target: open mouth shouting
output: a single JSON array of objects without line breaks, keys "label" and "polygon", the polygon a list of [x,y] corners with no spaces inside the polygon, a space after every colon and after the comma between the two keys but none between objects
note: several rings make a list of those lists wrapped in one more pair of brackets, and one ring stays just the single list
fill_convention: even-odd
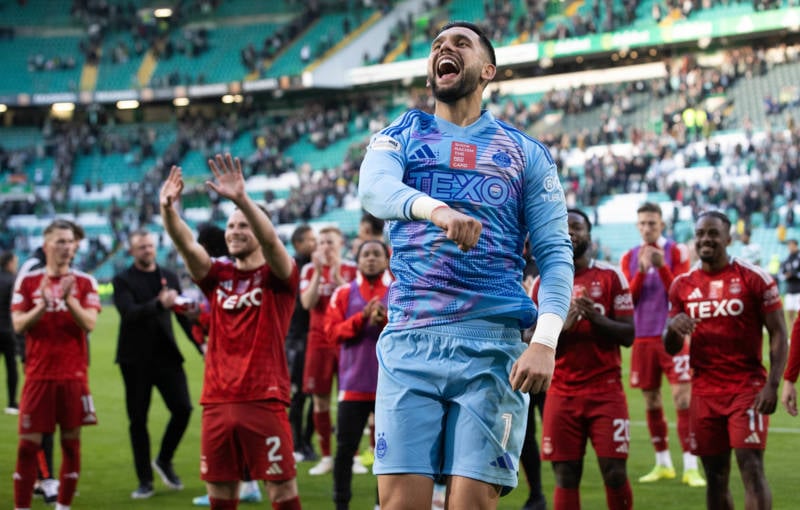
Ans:
[{"label": "open mouth shouting", "polygon": [[439,58],[436,69],[436,75],[441,80],[450,80],[455,78],[459,75],[461,70],[459,65],[454,58],[447,56]]}]

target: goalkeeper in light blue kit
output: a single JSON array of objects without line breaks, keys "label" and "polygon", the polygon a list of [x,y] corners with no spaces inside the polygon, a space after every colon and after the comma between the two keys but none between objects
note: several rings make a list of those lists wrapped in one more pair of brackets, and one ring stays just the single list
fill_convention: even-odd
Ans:
[{"label": "goalkeeper in light blue kit", "polygon": [[[447,479],[447,508],[496,508],[500,497],[517,485],[518,461],[525,433],[529,392],[545,391],[552,377],[556,342],[569,306],[574,271],[565,204],[555,165],[545,146],[481,109],[482,91],[497,72],[492,44],[477,26],[463,21],[444,26],[432,43],[428,64],[428,81],[435,99],[434,116],[412,109],[372,138],[360,170],[359,195],[367,212],[390,221],[391,269],[396,278],[389,291],[389,322],[378,343],[379,375],[377,392],[375,464],[382,510],[430,508],[434,479]],[[542,276],[538,314],[522,285],[523,245],[527,235]],[[530,347],[522,342],[520,331],[536,323]]]}]

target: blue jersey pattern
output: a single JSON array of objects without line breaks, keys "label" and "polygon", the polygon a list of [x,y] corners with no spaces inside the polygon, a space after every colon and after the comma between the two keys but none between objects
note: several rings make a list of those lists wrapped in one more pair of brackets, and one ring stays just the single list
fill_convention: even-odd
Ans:
[{"label": "blue jersey pattern", "polygon": [[[567,230],[565,201],[554,163],[547,149],[533,139],[484,112],[475,123],[464,128],[418,110],[410,110],[372,138],[361,167],[359,193],[363,207],[374,215],[389,220],[389,234],[392,247],[391,268],[396,278],[389,291],[389,330],[487,318],[517,321],[521,328],[530,326],[536,319],[537,311],[521,285],[524,262],[522,255],[526,235],[530,234],[533,255],[541,272],[540,311],[554,313],[564,318],[568,309],[573,278],[572,249]],[[411,220],[411,204],[422,195],[428,195],[482,222],[483,229],[477,246],[465,254],[432,222]]]}]

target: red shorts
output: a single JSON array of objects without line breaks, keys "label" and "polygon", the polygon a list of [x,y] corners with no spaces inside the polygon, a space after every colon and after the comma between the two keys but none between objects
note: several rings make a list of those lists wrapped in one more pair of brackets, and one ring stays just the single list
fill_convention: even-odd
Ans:
[{"label": "red shorts", "polygon": [[587,439],[591,441],[598,457],[611,458],[627,458],[629,449],[629,416],[624,392],[620,383],[617,390],[608,389],[589,395],[566,396],[547,393],[543,414],[542,437],[542,459],[552,461],[569,461],[581,459],[585,455]]},{"label": "red shorts", "polygon": [[24,383],[21,397],[18,430],[19,434],[41,433],[48,434],[55,432],[56,424],[63,430],[75,429],[81,426],[98,424],[91,394],[86,381],[76,380],[61,381],[45,380],[29,380]]},{"label": "red shorts", "polygon": [[645,338],[636,338],[633,347],[631,357],[631,364],[630,383],[631,387],[646,390],[658,390],[661,386],[662,374],[666,375],[670,384],[687,383],[691,382],[691,374],[689,364],[689,346],[686,342],[680,352],[674,355],[668,354],[663,346],[663,342],[660,337],[647,337]]},{"label": "red shorts", "polygon": [[204,404],[201,422],[201,479],[210,482],[225,482],[241,480],[247,469],[252,480],[284,481],[296,478],[296,470],[291,430],[284,404],[273,401],[251,401],[219,404]]},{"label": "red shorts", "polygon": [[307,394],[326,395],[330,395],[333,387],[333,378],[337,371],[338,361],[338,349],[328,348],[309,348],[306,352],[303,382],[303,392]]},{"label": "red shorts", "polygon": [[738,391],[719,395],[691,395],[690,410],[690,444],[692,453],[699,456],[712,456],[724,454],[732,449],[753,449],[764,450],[766,446],[769,421],[769,416],[758,413],[751,407],[759,391],[749,392]]}]

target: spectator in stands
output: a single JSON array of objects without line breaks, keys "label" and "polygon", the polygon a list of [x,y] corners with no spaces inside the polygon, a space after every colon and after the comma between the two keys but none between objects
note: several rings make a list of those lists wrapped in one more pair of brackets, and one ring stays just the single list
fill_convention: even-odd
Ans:
[{"label": "spectator in stands", "polygon": [[14,251],[4,251],[0,256],[0,353],[4,356],[5,362],[7,394],[8,399],[5,414],[16,415],[20,412],[17,397],[17,387],[19,379],[19,373],[17,365],[17,348],[18,342],[11,322],[11,307],[15,277],[17,272],[18,259]]},{"label": "spectator in stands", "polygon": [[690,450],[689,409],[690,381],[688,343],[681,352],[668,355],[665,350],[661,338],[668,311],[667,293],[675,277],[689,270],[689,259],[686,247],[662,236],[665,227],[660,206],[647,202],[637,209],[637,224],[643,243],[631,249],[623,255],[620,263],[622,271],[630,283],[635,309],[636,337],[631,358],[630,384],[634,388],[640,388],[645,400],[648,427],[655,452],[656,464],[650,472],[639,478],[639,483],[649,483],[676,477],[668,446],[668,429],[663,410],[660,391],[662,375],[666,375],[672,389],[672,394],[677,414],[678,434],[683,452],[683,473],[682,482],[694,487],[703,487],[706,483],[699,472],[696,458]]},{"label": "spectator in stands", "polygon": [[756,243],[751,243],[751,238],[752,232],[749,228],[745,228],[739,237],[740,241],[742,245],[740,253],[740,258],[746,262],[759,266],[762,264],[761,253],[761,247]]},{"label": "spectator in stands", "polygon": [[787,242],[788,254],[785,260],[781,262],[779,277],[785,282],[784,308],[786,313],[786,320],[788,324],[794,324],[800,309],[800,250],[796,239],[789,239]]}]

